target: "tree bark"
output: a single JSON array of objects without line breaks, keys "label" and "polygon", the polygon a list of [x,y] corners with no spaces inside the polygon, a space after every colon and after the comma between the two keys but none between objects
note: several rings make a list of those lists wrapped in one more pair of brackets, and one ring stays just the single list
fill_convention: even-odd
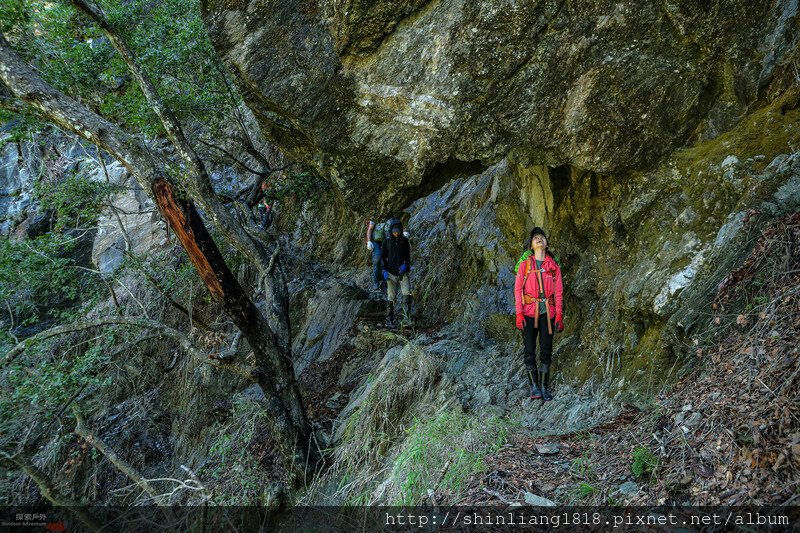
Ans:
[{"label": "tree bark", "polygon": [[[296,384],[290,358],[284,356],[273,331],[263,324],[263,318],[253,302],[245,293],[235,276],[228,267],[192,203],[176,198],[173,186],[165,180],[157,180],[153,187],[154,196],[159,209],[169,223],[210,292],[221,303],[248,341],[256,356],[256,367],[254,375],[264,392],[277,425],[275,429],[281,434],[274,434],[285,457],[303,458],[306,451],[301,447],[308,444],[309,435],[303,403]],[[272,357],[263,357],[258,354],[278,354]]]},{"label": "tree bark", "polygon": [[[46,119],[67,131],[78,135],[114,156],[154,198],[161,212],[180,241],[213,296],[224,308],[247,339],[254,352],[256,360],[255,375],[267,398],[266,407],[278,447],[287,465],[300,465],[310,447],[310,432],[289,357],[288,342],[288,320],[276,319],[278,336],[244,291],[226,264],[193,204],[188,200],[179,198],[174,185],[164,176],[162,161],[153,159],[143,144],[120,128],[94,113],[43,81],[35,71],[18,58],[4,37],[0,34],[0,77],[14,96],[34,107]],[[192,187],[189,191],[208,207],[206,212],[220,229],[236,237],[232,242],[240,247],[245,241],[253,247],[244,246],[245,255],[266,272],[270,271],[270,255],[266,248],[244,230],[224,207],[211,189],[207,187]],[[281,272],[276,268],[263,279],[267,287],[268,313],[275,317],[286,313],[288,300]]]}]

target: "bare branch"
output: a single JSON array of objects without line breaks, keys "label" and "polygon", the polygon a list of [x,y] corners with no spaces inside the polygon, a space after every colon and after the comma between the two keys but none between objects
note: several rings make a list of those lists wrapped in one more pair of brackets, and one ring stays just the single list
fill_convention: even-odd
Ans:
[{"label": "bare branch", "polygon": [[81,321],[48,329],[24,340],[12,348],[6,355],[1,367],[7,365],[32,345],[56,336],[101,326],[112,325],[120,325],[148,329],[156,332],[161,335],[175,340],[188,352],[193,356],[205,358],[204,354],[194,345],[187,335],[151,319],[130,317],[107,317],[100,319]]},{"label": "bare branch", "polygon": [[232,160],[235,164],[240,166],[247,171],[253,174],[263,177],[268,176],[270,171],[261,171],[254,169],[236,157],[227,150],[217,145],[207,142],[198,136],[194,138],[201,144],[219,151]]},{"label": "bare branch", "polygon": [[145,492],[152,497],[157,505],[161,504],[157,497],[159,494],[158,490],[149,483],[133,466],[120,456],[100,438],[90,430],[80,409],[77,405],[73,405],[72,410],[77,422],[74,432],[91,444],[107,458],[118,470],[127,476],[132,480]]}]

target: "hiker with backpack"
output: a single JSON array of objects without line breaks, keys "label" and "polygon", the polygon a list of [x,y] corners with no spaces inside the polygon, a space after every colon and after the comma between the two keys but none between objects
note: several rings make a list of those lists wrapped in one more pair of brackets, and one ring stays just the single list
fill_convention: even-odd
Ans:
[{"label": "hiker with backpack", "polygon": [[260,190],[257,207],[258,208],[260,224],[261,228],[266,231],[272,223],[274,218],[274,202],[277,197],[274,193],[270,191],[271,186],[267,181],[263,181],[260,186]]},{"label": "hiker with backpack", "polygon": [[389,222],[389,234],[383,241],[381,247],[381,255],[382,275],[387,284],[387,296],[386,319],[388,327],[394,326],[394,309],[398,283],[403,297],[402,309],[406,320],[411,321],[411,308],[410,271],[411,264],[410,253],[410,244],[403,230],[403,224],[398,220],[394,219]]},{"label": "hiker with backpack", "polygon": [[[516,327],[523,331],[524,351],[524,360],[530,387],[530,399],[552,400],[552,395],[549,390],[549,371],[552,359],[553,333],[563,331],[563,291],[561,270],[554,256],[548,248],[548,241],[542,228],[536,226],[531,232],[525,251],[517,264],[515,290]],[[536,362],[536,342],[538,336],[540,351],[538,369]]]},{"label": "hiker with backpack", "polygon": [[368,220],[366,240],[367,249],[371,251],[372,257],[373,273],[372,271],[373,290],[379,291],[383,281],[381,262],[381,244],[388,232],[385,228],[385,224],[379,224],[372,220]]}]

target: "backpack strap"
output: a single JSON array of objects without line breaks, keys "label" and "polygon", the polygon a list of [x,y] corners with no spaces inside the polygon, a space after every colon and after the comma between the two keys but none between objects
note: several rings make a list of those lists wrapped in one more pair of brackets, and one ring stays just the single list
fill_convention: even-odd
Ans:
[{"label": "backpack strap", "polygon": [[524,288],[531,271],[531,262],[530,257],[525,260],[524,265],[525,263],[525,270],[523,286],[523,291],[524,293]]},{"label": "backpack strap", "polygon": [[[549,305],[545,302],[548,331],[549,335],[553,335]],[[540,291],[544,294],[544,286],[542,272],[544,270],[537,270],[538,281],[540,286]],[[538,322],[538,309],[539,307],[537,303],[536,310],[536,322]],[[535,323],[535,326],[538,327],[538,323]]]}]

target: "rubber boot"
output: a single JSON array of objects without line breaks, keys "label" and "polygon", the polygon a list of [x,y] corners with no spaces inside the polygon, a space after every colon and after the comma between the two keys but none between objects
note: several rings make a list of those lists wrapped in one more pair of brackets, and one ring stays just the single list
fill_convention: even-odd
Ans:
[{"label": "rubber boot", "polygon": [[542,398],[542,394],[539,385],[539,378],[537,370],[535,368],[532,370],[527,370],[527,372],[530,388],[530,399],[534,400]]},{"label": "rubber boot", "polygon": [[386,306],[386,325],[390,328],[394,328],[394,301],[388,300]]},{"label": "rubber boot", "polygon": [[549,385],[549,365],[542,365],[540,374],[541,378],[541,382],[542,398],[543,401],[551,401],[553,398],[552,394],[548,391]]}]

